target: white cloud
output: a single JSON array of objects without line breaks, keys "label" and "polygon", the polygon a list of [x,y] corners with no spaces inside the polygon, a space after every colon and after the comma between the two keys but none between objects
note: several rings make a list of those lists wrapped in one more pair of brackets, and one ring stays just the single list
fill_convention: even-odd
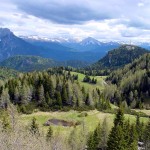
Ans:
[{"label": "white cloud", "polygon": [[150,24],[149,20],[150,16],[150,0],[107,0],[109,1],[101,0],[64,0],[31,0],[33,1],[28,0],[24,1],[16,0],[1,0],[0,11],[0,19],[1,21],[0,26],[9,28],[18,35],[36,35],[48,37],[73,37],[81,39],[89,36],[94,37],[101,40],[134,40],[138,41],[143,40],[147,41],[150,40]]}]

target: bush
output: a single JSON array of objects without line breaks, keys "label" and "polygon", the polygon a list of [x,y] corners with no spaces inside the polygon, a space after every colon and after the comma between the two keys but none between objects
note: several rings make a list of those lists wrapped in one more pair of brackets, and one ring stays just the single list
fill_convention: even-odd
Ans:
[{"label": "bush", "polygon": [[79,113],[78,117],[87,117],[89,115],[85,112],[84,112],[80,114]]}]

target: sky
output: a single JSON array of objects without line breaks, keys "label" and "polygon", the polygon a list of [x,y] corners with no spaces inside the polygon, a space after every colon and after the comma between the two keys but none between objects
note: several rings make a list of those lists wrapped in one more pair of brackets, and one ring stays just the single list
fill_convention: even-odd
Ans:
[{"label": "sky", "polygon": [[0,27],[8,28],[12,31],[19,36],[27,36],[36,35],[40,37],[55,38],[70,38],[83,39],[87,37],[92,37],[102,41],[129,41],[146,42],[150,42],[150,0],[0,0]]}]

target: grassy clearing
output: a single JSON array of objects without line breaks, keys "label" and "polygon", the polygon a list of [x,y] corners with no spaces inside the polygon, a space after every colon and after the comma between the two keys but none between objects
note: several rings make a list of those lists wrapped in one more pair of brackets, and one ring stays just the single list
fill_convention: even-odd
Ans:
[{"label": "grassy clearing", "polygon": [[[54,112],[38,112],[28,115],[21,115],[20,118],[20,122],[25,125],[29,125],[33,117],[35,117],[37,120],[38,125],[39,123],[40,130],[43,130],[41,131],[46,132],[48,128],[42,125],[48,120],[53,118],[58,119],[62,119],[68,121],[80,121],[81,123],[81,125],[77,126],[78,129],[83,128],[83,123],[88,131],[93,131],[99,122],[103,123],[104,118],[107,118],[108,125],[110,130],[113,125],[113,121],[115,116],[114,114],[100,112],[96,110],[85,112],[89,115],[86,117],[79,117],[79,116],[82,112],[81,113],[76,111],[72,111],[74,110],[67,112],[58,112],[60,111]],[[64,135],[69,135],[70,131],[75,127],[67,127],[52,125],[52,126],[54,133],[59,132]],[[136,117],[132,115],[125,115],[125,118],[130,120],[133,124],[134,121],[135,123]],[[148,118],[141,118],[141,121],[146,122],[148,121]]]},{"label": "grassy clearing", "polygon": [[142,112],[150,116],[150,110],[146,110],[134,109],[134,110],[138,112]]},{"label": "grassy clearing", "polygon": [[92,80],[92,78],[98,79],[97,80],[97,84],[93,84],[82,82],[84,77],[85,77],[85,75],[80,73],[75,72],[71,72],[72,76],[74,73],[74,75],[78,75],[78,80],[82,86],[84,86],[87,90],[90,89],[88,90],[97,89],[95,88],[103,89],[106,83],[105,80],[106,76],[90,76]]}]

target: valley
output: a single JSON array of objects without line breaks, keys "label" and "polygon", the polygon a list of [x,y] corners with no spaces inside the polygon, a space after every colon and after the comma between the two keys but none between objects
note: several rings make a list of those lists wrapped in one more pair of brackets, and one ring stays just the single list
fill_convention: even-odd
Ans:
[{"label": "valley", "polygon": [[[34,150],[35,146],[41,150],[43,146],[46,150],[58,148],[58,150],[76,150],[83,149],[96,150],[100,149],[109,150],[116,150],[111,148],[119,145],[116,138],[120,138],[121,143],[125,150],[137,150],[138,142],[143,142],[146,147],[150,138],[146,136],[149,131],[150,103],[150,51],[144,48],[135,45],[123,44],[119,44],[115,42],[101,42],[90,37],[79,42],[71,41],[45,41],[38,39],[30,39],[17,37],[8,29],[0,29],[0,55],[0,67],[0,123],[1,127],[0,134],[0,139],[3,143],[0,147],[2,149],[13,149],[17,143],[20,143],[18,150],[25,145],[25,150],[27,149],[28,145]],[[37,143],[38,139],[41,142]],[[119,150],[123,149],[116,148]]]}]

